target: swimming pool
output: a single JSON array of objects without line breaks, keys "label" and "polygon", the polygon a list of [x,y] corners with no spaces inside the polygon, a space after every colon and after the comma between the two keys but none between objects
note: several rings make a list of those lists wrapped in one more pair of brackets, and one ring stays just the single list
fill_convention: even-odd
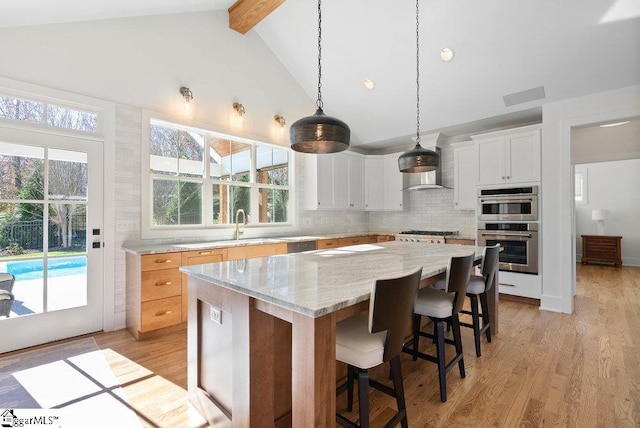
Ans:
[{"label": "swimming pool", "polygon": [[[73,256],[75,257],[52,258],[48,260],[48,277],[57,277],[84,274],[86,274],[86,264],[87,260],[86,256]],[[23,280],[43,279],[43,262],[41,258],[40,260],[14,261],[6,263],[6,271],[13,274],[16,278],[16,281]]]}]

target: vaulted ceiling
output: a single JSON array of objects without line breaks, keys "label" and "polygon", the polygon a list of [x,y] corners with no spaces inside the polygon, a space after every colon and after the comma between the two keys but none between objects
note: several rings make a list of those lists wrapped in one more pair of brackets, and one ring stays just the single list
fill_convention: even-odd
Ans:
[{"label": "vaulted ceiling", "polygon": [[[457,0],[420,0],[420,100],[421,130],[425,133],[441,131],[449,135],[479,132],[489,129],[540,120],[542,104],[627,86],[640,84],[640,3],[636,0],[510,0],[467,1]],[[414,0],[325,0],[322,5],[322,94],[326,113],[344,120],[352,128],[352,145],[366,145],[370,148],[407,143],[416,130],[416,5]],[[310,0],[242,0],[240,21],[257,33],[312,99],[316,98],[318,81],[317,2]],[[14,0],[3,3],[0,15],[0,27],[198,11],[230,9],[234,2],[227,0],[120,0],[81,2],[74,0]],[[439,53],[444,46],[454,49],[454,59],[448,63],[440,60]],[[366,89],[363,84],[365,78],[374,81],[374,90]],[[527,90],[542,88],[529,101]]]}]

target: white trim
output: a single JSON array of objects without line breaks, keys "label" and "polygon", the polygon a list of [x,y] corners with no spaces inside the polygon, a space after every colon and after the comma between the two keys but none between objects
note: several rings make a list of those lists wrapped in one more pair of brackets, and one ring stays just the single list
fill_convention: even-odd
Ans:
[{"label": "white trim", "polygon": [[104,137],[103,150],[104,173],[103,184],[104,203],[103,212],[103,230],[102,239],[104,243],[103,252],[104,257],[103,308],[103,331],[113,331],[121,328],[116,321],[115,316],[115,240],[116,236],[115,217],[115,104],[103,102],[102,119]]},{"label": "white trim", "polygon": [[121,321],[116,322],[115,317],[115,219],[114,201],[115,191],[115,178],[113,172],[115,168],[115,104],[107,101],[59,90],[10,79],[0,76],[0,92],[33,100],[48,102],[58,105],[76,108],[83,111],[96,112],[98,116],[98,126],[95,132],[87,132],[10,120],[2,120],[1,126],[5,127],[62,136],[81,138],[87,140],[101,141],[103,146],[103,212],[102,239],[104,243],[103,252],[103,330],[108,331],[120,328]]},{"label": "white trim", "polygon": [[638,85],[549,104],[543,106],[542,182],[543,190],[542,212],[545,223],[542,233],[543,257],[543,292],[541,298],[541,308],[548,310],[556,310],[566,313],[573,313],[573,296],[575,288],[575,233],[574,211],[575,205],[572,161],[571,156],[571,129],[575,127],[640,116],[640,105],[639,101],[640,87]]}]

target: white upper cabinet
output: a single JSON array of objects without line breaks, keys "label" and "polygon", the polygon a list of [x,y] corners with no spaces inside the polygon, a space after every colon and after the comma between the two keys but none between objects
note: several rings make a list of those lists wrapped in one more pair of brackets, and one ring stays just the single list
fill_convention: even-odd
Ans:
[{"label": "white upper cabinet", "polygon": [[384,210],[385,198],[385,176],[384,172],[385,166],[385,160],[384,156],[372,155],[365,158],[365,209],[374,211],[379,210]]},{"label": "white upper cabinet", "polygon": [[364,209],[364,155],[350,152],[342,152],[331,154],[304,154],[304,201],[305,209],[314,210]]},{"label": "white upper cabinet", "polygon": [[475,210],[477,202],[477,191],[476,191],[478,172],[478,152],[473,141],[468,142],[452,144],[454,156],[454,209],[461,210]]},{"label": "white upper cabinet", "polygon": [[398,169],[397,159],[400,153],[385,155],[374,155],[366,156],[365,161],[365,209],[369,211],[381,211],[402,210],[402,189],[403,185],[402,174]]},{"label": "white upper cabinet", "polygon": [[475,142],[477,150],[478,162],[477,185],[512,184],[530,182],[539,182],[541,171],[540,165],[541,155],[541,148],[540,125],[531,125],[531,126],[496,132],[488,134],[476,135],[471,137]]},{"label": "white upper cabinet", "polygon": [[348,171],[349,175],[348,188],[348,204],[347,208],[350,209],[363,210],[365,207],[365,186],[364,182],[365,166],[365,156],[359,154],[346,152],[348,153]]},{"label": "white upper cabinet", "polygon": [[384,210],[403,210],[403,173],[400,172],[398,166],[398,157],[403,153],[394,153],[385,156],[384,165],[384,175],[385,179],[384,194]]}]

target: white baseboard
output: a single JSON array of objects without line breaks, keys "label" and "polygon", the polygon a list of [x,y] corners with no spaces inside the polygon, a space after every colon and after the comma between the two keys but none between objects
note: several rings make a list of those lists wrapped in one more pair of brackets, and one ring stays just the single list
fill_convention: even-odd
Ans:
[{"label": "white baseboard", "polygon": [[540,305],[539,309],[542,310],[553,312],[570,314],[571,312],[570,302],[567,302],[563,299],[559,297],[555,296],[550,296],[542,294],[540,301]]}]

